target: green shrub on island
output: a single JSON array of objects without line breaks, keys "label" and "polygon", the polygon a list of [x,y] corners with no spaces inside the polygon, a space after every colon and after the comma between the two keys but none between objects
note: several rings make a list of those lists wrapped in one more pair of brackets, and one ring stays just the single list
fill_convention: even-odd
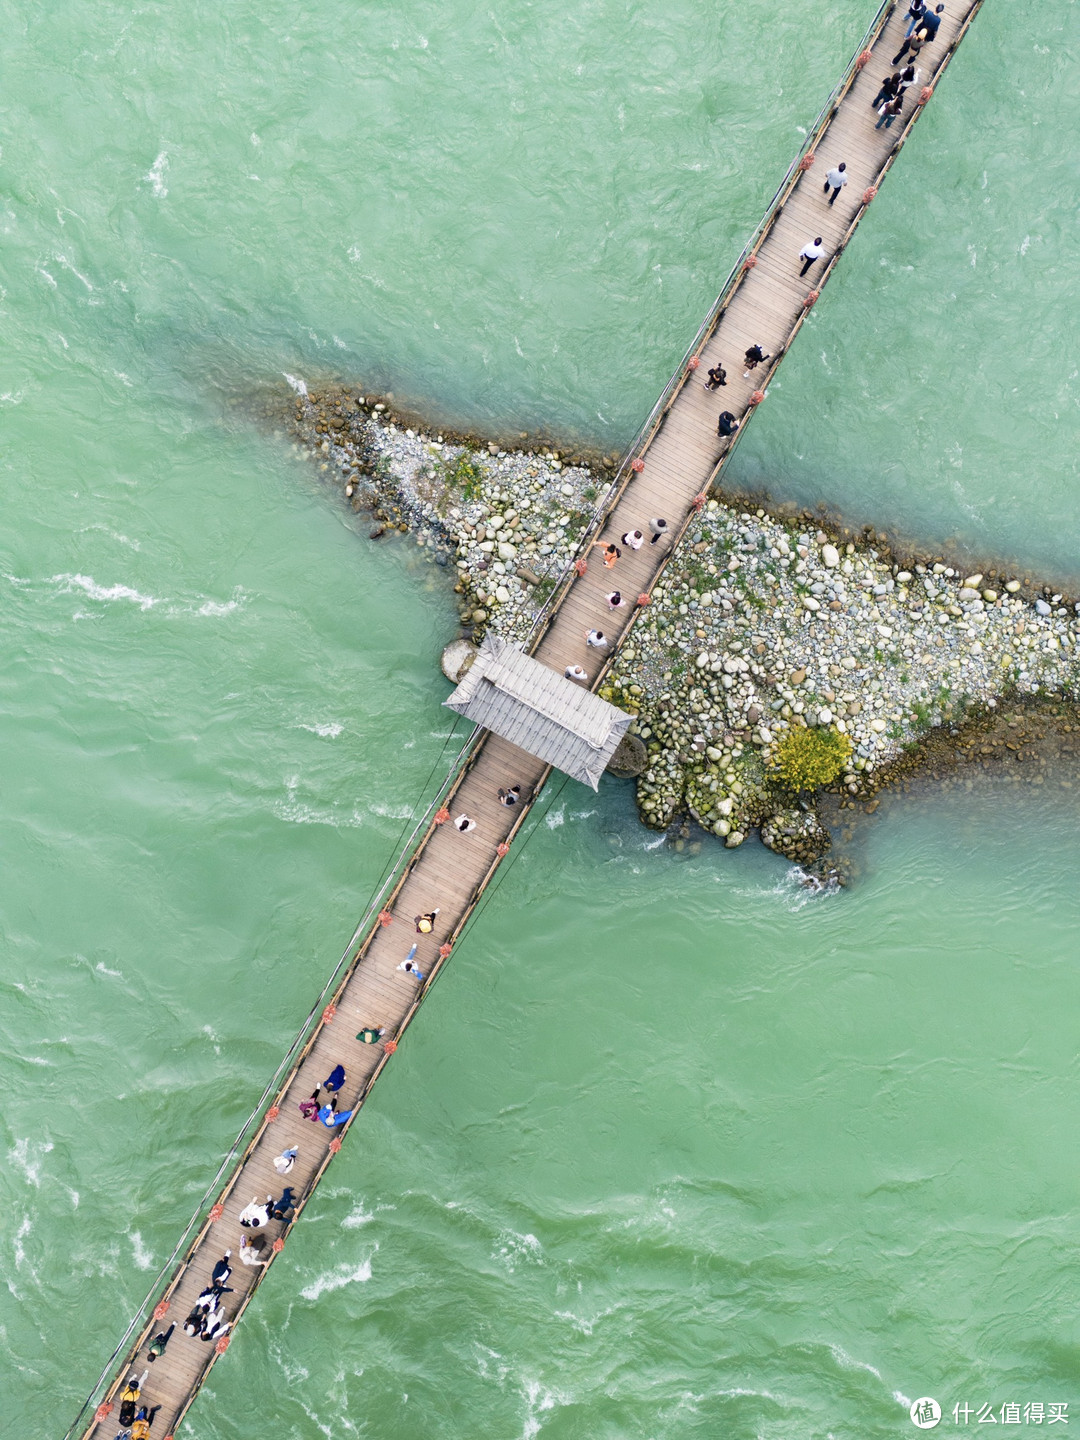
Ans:
[{"label": "green shrub on island", "polygon": [[852,751],[850,738],[831,727],[803,728],[790,728],[776,744],[772,759],[772,766],[779,779],[793,790],[800,791],[814,790],[831,783],[842,773]]}]

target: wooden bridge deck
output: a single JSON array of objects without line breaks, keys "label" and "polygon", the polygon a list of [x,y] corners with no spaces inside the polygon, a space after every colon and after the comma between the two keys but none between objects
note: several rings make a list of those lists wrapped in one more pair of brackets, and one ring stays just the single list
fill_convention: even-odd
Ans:
[{"label": "wooden bridge deck", "polygon": [[[636,553],[626,547],[614,571],[605,570],[594,550],[585,576],[572,575],[560,589],[534,648],[535,656],[559,671],[572,662],[584,666],[595,688],[612,658],[585,647],[585,631],[597,625],[620,644],[633,622],[638,594],[649,592],[693,514],[695,498],[707,490],[731,451],[716,435],[716,415],[725,408],[741,418],[752,412],[751,392],[765,386],[802,322],[808,292],[820,288],[865,209],[864,192],[880,183],[918,111],[920,89],[938,78],[982,0],[948,0],[937,41],[921,52],[919,80],[893,129],[876,130],[870,102],[902,41],[904,5],[884,5],[868,37],[871,59],[864,69],[851,68],[808,141],[817,158],[806,172],[793,167],[753,245],[754,266],[735,271],[696,346],[699,369],[689,356],[629,457],[589,538],[615,539],[637,527],[647,539]],[[156,1331],[177,1323],[164,1357],[150,1367],[142,1399],[161,1408],[152,1433],[161,1440],[174,1433],[224,1345],[187,1337],[180,1327],[222,1253],[231,1248],[234,1268],[224,1309],[233,1318],[245,1307],[266,1270],[239,1264],[239,1211],[254,1197],[278,1196],[288,1183],[299,1200],[297,1215],[333,1158],[343,1133],[303,1119],[297,1106],[341,1063],[348,1073],[340,1108],[360,1107],[392,1051],[385,1043],[400,1036],[492,876],[527,812],[527,802],[508,810],[497,801],[498,787],[520,784],[528,803],[547,779],[547,766],[491,734],[478,742],[447,803],[452,817],[464,812],[477,822],[467,835],[432,819],[384,908],[389,924],[377,923],[356,953],[334,998],[252,1138],[240,1162],[157,1301],[162,1317],[145,1323],[133,1348],[87,1403],[101,1405],[88,1420],[86,1406],[67,1434],[90,1440],[114,1440],[118,1430],[117,1397],[128,1376],[146,1371],[145,1348]],[[823,191],[824,173],[844,160],[850,182],[830,209]],[[799,249],[820,234],[827,254],[804,280],[800,278]],[[708,367],[722,360],[730,376],[725,390],[708,393],[701,383]],[[745,380],[742,355],[754,343],[775,357]],[[274,1171],[273,1157],[292,1145],[300,1151],[294,1169],[286,1178]],[[669,521],[671,535],[654,545],[648,541],[648,520],[660,515]],[[398,968],[415,941],[424,985]],[[354,1038],[365,1025],[385,1028],[384,1044],[366,1045]],[[432,934],[417,934],[413,917],[439,908]],[[609,613],[605,594],[617,586],[628,601],[624,608]],[[290,1225],[273,1222],[264,1233],[274,1242],[284,1237]],[[629,462],[644,459],[640,472]]]}]

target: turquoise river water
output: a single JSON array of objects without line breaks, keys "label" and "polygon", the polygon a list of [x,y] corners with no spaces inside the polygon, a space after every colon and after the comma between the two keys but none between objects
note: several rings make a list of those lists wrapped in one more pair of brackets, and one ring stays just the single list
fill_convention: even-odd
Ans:
[{"label": "turquoise river water", "polygon": [[[404,541],[377,549],[288,447],[240,419],[227,399],[295,376],[348,375],[462,423],[626,443],[661,388],[871,15],[863,0],[469,5],[286,0],[16,7],[8,1],[2,154],[0,835],[4,961],[0,979],[0,1432],[60,1437],[343,945],[441,752],[448,727],[437,657],[455,619],[445,583]],[[863,878],[847,892],[807,898],[785,864],[755,846],[677,855],[637,825],[627,786],[550,788],[538,815],[189,1417],[192,1440],[362,1438],[868,1440],[914,1433],[906,1405],[923,1394],[954,1405],[1080,1404],[1077,1226],[1077,790],[1054,783],[893,802],[863,839]],[[1029,12],[991,0],[979,18],[740,449],[735,479],[1060,576],[1078,574],[1075,197],[1077,6],[1053,0]]]}]

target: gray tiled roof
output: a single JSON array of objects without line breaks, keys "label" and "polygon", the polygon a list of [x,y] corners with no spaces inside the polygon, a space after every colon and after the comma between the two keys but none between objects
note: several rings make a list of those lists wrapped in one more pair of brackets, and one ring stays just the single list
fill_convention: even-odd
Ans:
[{"label": "gray tiled roof", "polygon": [[471,668],[445,703],[450,708],[596,790],[600,777],[633,717],[525,654],[520,647],[488,633]]}]

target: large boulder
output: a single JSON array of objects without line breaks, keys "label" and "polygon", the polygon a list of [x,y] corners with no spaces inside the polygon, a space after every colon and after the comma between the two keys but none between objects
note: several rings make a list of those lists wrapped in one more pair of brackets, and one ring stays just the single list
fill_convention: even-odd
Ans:
[{"label": "large boulder", "polygon": [[442,653],[441,667],[446,678],[456,685],[462,680],[474,661],[479,649],[468,640],[460,638],[448,644]]},{"label": "large boulder", "polygon": [[648,752],[642,740],[636,735],[625,733],[606,767],[607,771],[619,778],[632,778],[638,776],[648,767]]}]

